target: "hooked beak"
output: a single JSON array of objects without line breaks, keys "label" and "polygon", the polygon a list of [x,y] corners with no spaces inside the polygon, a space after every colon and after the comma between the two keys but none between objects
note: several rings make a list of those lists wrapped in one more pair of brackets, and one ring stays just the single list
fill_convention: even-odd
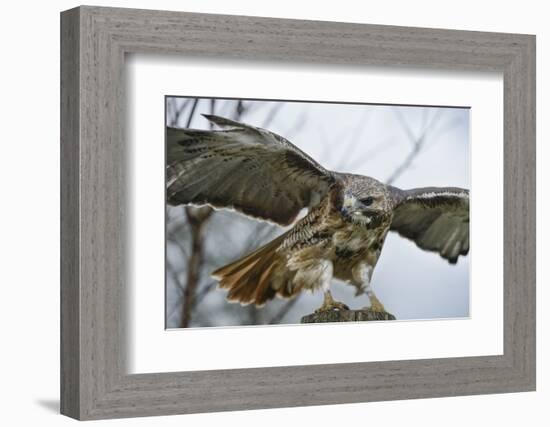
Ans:
[{"label": "hooked beak", "polygon": [[376,209],[367,208],[357,209],[351,210],[343,206],[340,210],[341,214],[348,217],[351,216],[358,216],[360,215],[370,217],[370,216],[374,216],[378,213]]}]

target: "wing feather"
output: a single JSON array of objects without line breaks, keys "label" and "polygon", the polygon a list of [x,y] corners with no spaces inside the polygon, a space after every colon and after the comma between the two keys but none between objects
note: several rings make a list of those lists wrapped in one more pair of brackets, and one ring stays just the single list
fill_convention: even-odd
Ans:
[{"label": "wing feather", "polygon": [[225,129],[221,130],[206,130],[167,128],[167,201],[173,205],[183,204],[210,205],[217,208],[229,208],[250,216],[284,225],[291,224],[302,208],[309,207],[320,200],[328,191],[335,178],[333,174],[281,136],[265,130],[218,116],[204,115],[208,120]]},{"label": "wing feather", "polygon": [[460,255],[466,255],[469,250],[469,190],[451,187],[443,188],[429,187],[404,191],[392,187],[396,202],[394,210],[394,215],[390,229],[397,232],[402,236],[414,241],[417,246],[425,250],[437,252],[451,263],[456,263]]}]

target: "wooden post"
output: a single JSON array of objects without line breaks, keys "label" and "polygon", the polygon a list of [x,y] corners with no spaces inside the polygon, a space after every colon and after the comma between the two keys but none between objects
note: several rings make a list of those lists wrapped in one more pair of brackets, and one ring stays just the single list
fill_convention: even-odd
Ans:
[{"label": "wooden post", "polygon": [[367,309],[353,310],[334,310],[308,314],[301,318],[301,323],[319,323],[342,322],[367,321],[396,320],[395,316],[389,313],[373,311],[368,308]]}]

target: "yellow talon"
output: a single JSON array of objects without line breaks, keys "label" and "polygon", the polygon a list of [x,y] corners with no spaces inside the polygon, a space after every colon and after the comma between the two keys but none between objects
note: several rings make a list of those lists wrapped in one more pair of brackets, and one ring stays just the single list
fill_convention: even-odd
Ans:
[{"label": "yellow talon", "polygon": [[324,295],[324,299],[323,304],[314,312],[317,313],[335,310],[349,310],[349,307],[345,304],[341,302],[337,301],[334,300],[330,292],[331,291],[326,291]]},{"label": "yellow talon", "polygon": [[383,305],[373,293],[369,293],[370,305],[369,307],[364,308],[375,312],[387,312],[384,306]]}]

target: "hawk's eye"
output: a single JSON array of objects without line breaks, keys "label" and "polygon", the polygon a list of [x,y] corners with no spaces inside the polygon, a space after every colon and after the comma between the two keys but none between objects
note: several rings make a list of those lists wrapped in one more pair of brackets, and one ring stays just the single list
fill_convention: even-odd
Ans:
[{"label": "hawk's eye", "polygon": [[370,206],[374,202],[374,198],[370,196],[361,200],[361,203],[366,206]]}]

